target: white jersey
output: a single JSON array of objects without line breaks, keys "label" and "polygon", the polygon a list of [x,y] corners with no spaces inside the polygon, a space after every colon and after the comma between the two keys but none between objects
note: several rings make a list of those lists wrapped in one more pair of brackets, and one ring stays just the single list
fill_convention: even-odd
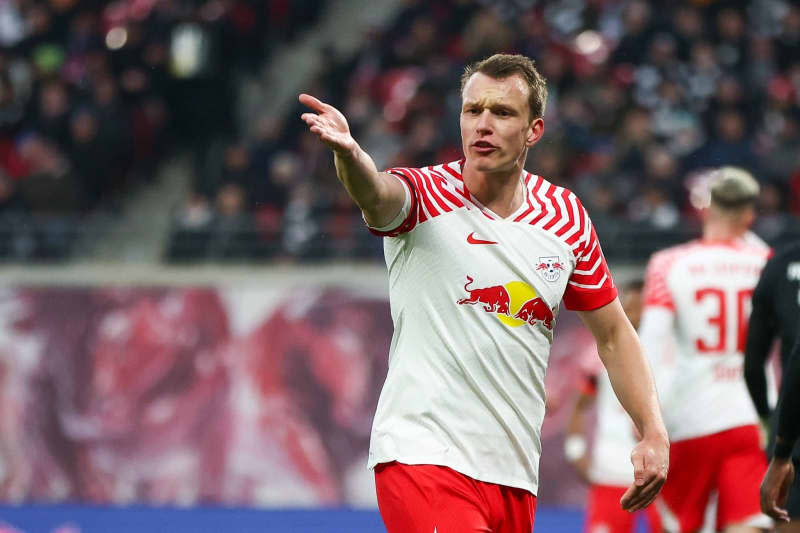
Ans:
[{"label": "white jersey", "polygon": [[629,486],[633,481],[633,467],[631,461],[631,453],[636,443],[633,432],[633,422],[618,400],[611,385],[607,372],[603,370],[596,378],[597,393],[596,398],[596,411],[597,421],[592,450],[589,477],[593,484],[613,486]]},{"label": "white jersey", "polygon": [[407,217],[376,233],[384,236],[385,255],[389,273],[391,312],[395,328],[390,351],[388,373],[374,418],[368,466],[393,461],[409,464],[444,465],[478,480],[521,488],[536,494],[541,446],[540,431],[545,411],[544,381],[555,319],[562,297],[568,309],[591,310],[612,302],[617,293],[588,215],[574,194],[524,171],[520,178],[528,193],[518,211],[503,219],[489,210],[470,194],[461,177],[462,161],[418,169],[391,169],[408,188]]},{"label": "white jersey", "polygon": [[654,350],[663,350],[662,336],[650,332],[660,329],[654,325],[668,318],[667,327],[675,342],[675,364],[670,385],[659,391],[665,421],[671,440],[676,441],[707,435],[733,428],[758,423],[758,417],[747,390],[743,375],[743,354],[750,308],[751,295],[770,252],[769,247],[751,234],[733,241],[717,242],[699,240],[664,250],[653,255],[647,268],[644,292],[644,310],[640,332],[642,341],[652,360]]}]

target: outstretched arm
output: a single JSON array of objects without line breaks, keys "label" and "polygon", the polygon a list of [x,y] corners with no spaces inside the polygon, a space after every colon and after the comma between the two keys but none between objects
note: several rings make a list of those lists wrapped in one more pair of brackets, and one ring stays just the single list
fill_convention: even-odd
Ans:
[{"label": "outstretched arm", "polygon": [[652,503],[666,480],[669,461],[669,443],[660,412],[657,394],[653,378],[634,328],[625,315],[619,300],[615,300],[596,310],[579,312],[580,317],[594,335],[600,356],[608,372],[611,383],[620,402],[631,417],[642,439],[634,448],[631,457],[634,468],[634,483],[623,496],[620,503],[624,509],[631,511],[642,509]]},{"label": "outstretched arm", "polygon": [[301,117],[309,127],[310,131],[315,134],[333,151],[337,176],[363,213],[367,223],[374,227],[383,227],[395,219],[403,207],[407,193],[400,179],[390,174],[378,172],[373,160],[358,144],[353,138],[344,115],[335,108],[307,94],[301,94],[298,101],[315,111],[302,114]]}]

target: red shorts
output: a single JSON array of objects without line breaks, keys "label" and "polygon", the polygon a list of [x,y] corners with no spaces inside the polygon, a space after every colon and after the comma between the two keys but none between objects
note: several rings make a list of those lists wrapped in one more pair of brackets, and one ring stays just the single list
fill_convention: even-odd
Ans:
[{"label": "red shorts", "polygon": [[767,469],[766,457],[761,449],[758,428],[753,425],[739,427],[706,436],[670,443],[670,471],[660,496],[664,505],[662,520],[667,531],[693,532],[700,529],[703,524],[705,512],[712,492],[718,492],[716,530],[720,531],[731,525],[744,522],[760,515],[759,491],[761,481]]},{"label": "red shorts", "polygon": [[587,510],[585,533],[634,533],[636,529],[636,518],[644,515],[649,525],[649,532],[654,533],[661,533],[661,524],[655,505],[650,505],[646,510],[636,513],[630,513],[622,509],[620,500],[628,487],[624,487],[601,485],[592,485],[589,494]]},{"label": "red shorts", "polygon": [[376,487],[379,510],[389,533],[521,533],[531,533],[533,529],[536,501],[536,497],[526,490],[476,480],[446,467],[433,465],[407,465],[395,462],[376,465],[375,470]]}]

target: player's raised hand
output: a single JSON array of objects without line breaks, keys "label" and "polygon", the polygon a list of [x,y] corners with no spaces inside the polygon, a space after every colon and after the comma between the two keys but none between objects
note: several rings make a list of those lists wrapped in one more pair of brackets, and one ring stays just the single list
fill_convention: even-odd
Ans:
[{"label": "player's raised hand", "polygon": [[310,95],[304,93],[299,95],[299,101],[304,105],[312,109],[315,113],[303,113],[301,117],[309,127],[310,131],[316,134],[328,146],[340,155],[351,154],[357,145],[351,134],[346,120],[343,114],[335,108]]},{"label": "player's raised hand", "polygon": [[620,503],[623,509],[631,512],[643,509],[652,503],[666,480],[669,464],[669,442],[662,438],[644,438],[634,447],[631,458],[634,468],[634,482],[621,498]]},{"label": "player's raised hand", "polygon": [[788,497],[789,489],[794,479],[795,472],[793,463],[791,459],[783,459],[773,458],[765,475],[761,485],[760,494],[761,508],[763,512],[779,522],[789,522],[790,518],[785,508],[784,509]]}]

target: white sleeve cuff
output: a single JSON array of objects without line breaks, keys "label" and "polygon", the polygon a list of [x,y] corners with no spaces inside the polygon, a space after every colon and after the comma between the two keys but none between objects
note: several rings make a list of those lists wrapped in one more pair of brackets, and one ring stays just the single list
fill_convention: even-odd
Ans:
[{"label": "white sleeve cuff", "polygon": [[400,178],[397,178],[401,183],[405,192],[405,196],[403,205],[395,217],[387,224],[381,227],[372,226],[367,222],[362,213],[362,217],[367,225],[374,230],[381,232],[387,232],[398,228],[408,216],[411,204],[411,191],[409,190],[409,186],[406,181]]}]

